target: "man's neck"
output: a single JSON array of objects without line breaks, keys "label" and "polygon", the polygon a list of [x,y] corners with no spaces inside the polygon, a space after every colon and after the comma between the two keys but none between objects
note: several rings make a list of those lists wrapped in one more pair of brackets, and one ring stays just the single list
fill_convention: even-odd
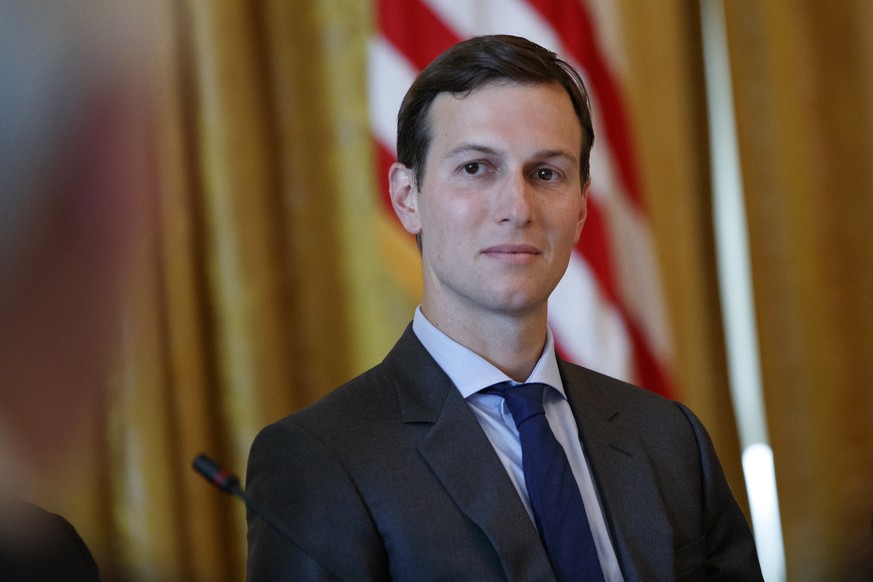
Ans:
[{"label": "man's neck", "polygon": [[478,318],[441,317],[439,310],[429,310],[426,305],[422,305],[422,312],[431,323],[452,339],[476,353],[516,381],[523,382],[529,377],[542,354],[546,339],[547,318],[545,310],[541,313],[522,316],[492,314],[488,317]]}]

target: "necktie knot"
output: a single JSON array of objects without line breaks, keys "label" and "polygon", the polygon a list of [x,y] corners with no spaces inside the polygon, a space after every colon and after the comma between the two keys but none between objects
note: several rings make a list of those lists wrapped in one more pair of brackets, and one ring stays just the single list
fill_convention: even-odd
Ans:
[{"label": "necktie knot", "polygon": [[543,396],[546,385],[541,383],[532,383],[516,385],[506,382],[489,388],[485,391],[496,393],[503,397],[518,428],[525,422],[536,415],[545,415],[543,404]]}]

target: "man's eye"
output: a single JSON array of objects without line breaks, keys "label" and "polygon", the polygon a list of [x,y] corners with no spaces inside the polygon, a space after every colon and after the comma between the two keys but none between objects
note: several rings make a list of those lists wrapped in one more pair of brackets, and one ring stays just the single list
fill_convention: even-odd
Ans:
[{"label": "man's eye", "polygon": [[553,180],[557,178],[557,174],[554,170],[547,168],[541,168],[536,171],[536,175],[538,179],[545,181],[549,181]]},{"label": "man's eye", "polygon": [[480,168],[480,164],[475,162],[471,162],[464,165],[463,170],[466,174],[473,175],[479,173]]}]

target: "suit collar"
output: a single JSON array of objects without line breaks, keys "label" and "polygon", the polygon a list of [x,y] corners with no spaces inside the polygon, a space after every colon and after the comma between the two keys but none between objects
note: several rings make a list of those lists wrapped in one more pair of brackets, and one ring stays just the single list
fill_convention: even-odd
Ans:
[{"label": "suit collar", "polygon": [[447,397],[454,388],[449,378],[437,364],[419,341],[409,325],[393,348],[386,357],[382,364],[394,386],[403,422],[420,422],[435,423],[438,419]]}]

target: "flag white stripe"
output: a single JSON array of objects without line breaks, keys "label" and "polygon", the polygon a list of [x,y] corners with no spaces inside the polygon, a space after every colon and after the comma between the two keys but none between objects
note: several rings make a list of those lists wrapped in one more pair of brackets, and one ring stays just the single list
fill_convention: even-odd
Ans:
[{"label": "flag white stripe", "polygon": [[627,198],[619,196],[610,196],[603,208],[615,270],[619,296],[630,316],[637,322],[646,341],[659,360],[669,359],[670,353],[669,329],[664,310],[655,307],[664,305],[653,242],[648,223],[635,206],[629,204]]},{"label": "flag white stripe", "polygon": [[521,36],[557,52],[561,44],[559,37],[548,23],[528,4],[521,0],[479,0],[475,2],[466,2],[461,9],[457,0],[423,0],[460,39],[482,34],[512,34]]},{"label": "flag white stripe", "polygon": [[579,255],[573,255],[565,275],[551,296],[549,303],[549,323],[558,342],[568,358],[606,374],[632,381],[632,347],[621,315],[601,293],[594,275],[585,261]]},{"label": "flag white stripe", "polygon": [[378,141],[392,154],[396,154],[396,116],[405,93],[413,81],[417,73],[415,66],[381,35],[372,37],[368,49],[368,90],[370,121],[373,133]]}]

